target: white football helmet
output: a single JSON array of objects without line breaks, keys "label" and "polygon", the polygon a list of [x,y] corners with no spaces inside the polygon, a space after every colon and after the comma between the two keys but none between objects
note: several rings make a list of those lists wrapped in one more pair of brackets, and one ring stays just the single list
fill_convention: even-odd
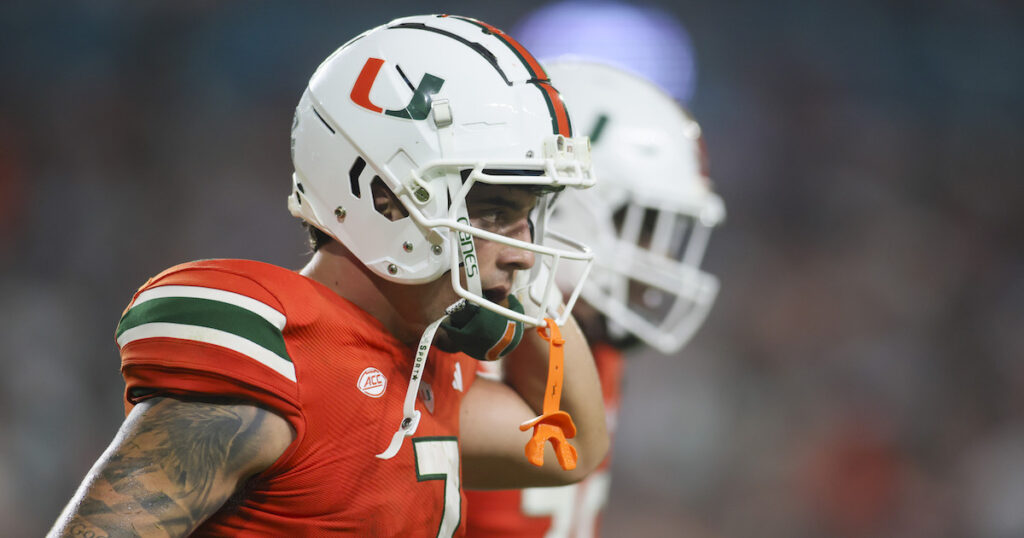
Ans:
[{"label": "white football helmet", "polygon": [[[593,257],[588,248],[577,242],[560,242],[556,249],[544,235],[550,193],[543,196],[533,217],[536,231],[533,243],[507,238],[470,225],[465,208],[466,195],[477,183],[536,186],[556,190],[562,187],[583,188],[593,185],[587,138],[573,138],[565,106],[537,61],[518,43],[493,26],[471,19],[440,14],[402,18],[363,33],[338,49],[318,67],[298,105],[292,129],[293,191],[288,203],[292,213],[344,244],[363,264],[385,279],[408,284],[429,282],[464,263],[467,285],[461,284],[458,271],[450,271],[453,288],[464,299],[529,325],[544,325],[543,317],[553,317],[561,325],[570,312],[549,301],[523,315],[482,296],[472,238],[491,240],[533,252],[537,264],[556,265],[564,258],[588,266]],[[393,221],[374,210],[370,184],[379,178],[395,195],[409,215]]]},{"label": "white football helmet", "polygon": [[588,303],[607,316],[612,336],[625,330],[667,355],[678,351],[701,325],[720,288],[717,279],[699,269],[710,231],[725,218],[724,204],[712,190],[705,169],[700,126],[679,104],[655,85],[623,70],[590,61],[563,59],[544,64],[572,111],[572,120],[577,129],[590,135],[594,165],[601,175],[600,184],[587,192],[566,192],[558,200],[549,226],[582,241],[595,249],[595,264],[581,294]]}]

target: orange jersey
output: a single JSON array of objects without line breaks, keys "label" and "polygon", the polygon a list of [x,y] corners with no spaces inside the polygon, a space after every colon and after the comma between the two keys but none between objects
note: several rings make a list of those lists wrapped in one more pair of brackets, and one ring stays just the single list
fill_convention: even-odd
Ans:
[{"label": "orange jersey", "polygon": [[297,432],[294,441],[276,463],[252,480],[238,502],[230,502],[195,531],[198,536],[299,536],[345,533],[362,536],[454,536],[465,532],[458,439],[459,403],[475,377],[475,359],[432,349],[428,357],[416,406],[422,415],[414,437],[405,440],[397,455],[387,461],[374,456],[386,449],[403,416],[402,406],[412,369],[413,351],[393,338],[375,318],[317,282],[277,266],[244,260],[209,260],[179,265],[158,275],[139,290],[123,316],[117,334],[126,386],[126,409],[146,398],[163,395],[216,395],[252,400],[283,415]]},{"label": "orange jersey", "polygon": [[[580,483],[567,486],[518,490],[470,491],[466,492],[467,502],[466,537],[473,538],[589,538],[597,535],[600,513],[607,501],[610,476],[608,470],[611,458],[610,453],[601,466]],[[622,374],[624,363],[620,352],[608,345],[599,344],[591,348],[601,381],[609,432],[613,433],[619,405]],[[494,375],[490,362],[479,365],[485,374]]]}]

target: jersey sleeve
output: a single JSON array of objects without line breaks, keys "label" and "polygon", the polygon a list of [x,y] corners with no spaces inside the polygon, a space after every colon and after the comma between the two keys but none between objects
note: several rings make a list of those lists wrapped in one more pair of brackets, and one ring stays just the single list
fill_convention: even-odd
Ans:
[{"label": "jersey sleeve", "polygon": [[274,293],[250,276],[203,266],[191,267],[186,265],[164,272],[141,288],[123,314],[116,331],[116,340],[121,356],[121,371],[126,383],[126,409],[147,398],[163,395],[223,396],[254,401],[283,415],[299,430],[300,409],[296,373],[284,335],[289,318]]}]

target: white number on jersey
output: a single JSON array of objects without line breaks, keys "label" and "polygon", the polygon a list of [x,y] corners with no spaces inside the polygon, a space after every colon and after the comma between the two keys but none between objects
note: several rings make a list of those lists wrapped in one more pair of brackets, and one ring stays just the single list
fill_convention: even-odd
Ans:
[{"label": "white number on jersey", "polygon": [[438,537],[451,537],[459,525],[461,517],[461,503],[459,465],[459,451],[457,437],[421,437],[412,439],[415,457],[417,477],[418,481],[437,480],[443,480],[445,484],[444,493],[445,500],[441,522],[437,533]]},{"label": "white number on jersey", "polygon": [[610,484],[610,477],[607,471],[601,470],[593,473],[580,483],[562,487],[528,488],[522,491],[522,510],[525,515],[534,517],[551,516],[551,526],[544,538],[589,538],[596,535],[597,517],[607,501]]}]

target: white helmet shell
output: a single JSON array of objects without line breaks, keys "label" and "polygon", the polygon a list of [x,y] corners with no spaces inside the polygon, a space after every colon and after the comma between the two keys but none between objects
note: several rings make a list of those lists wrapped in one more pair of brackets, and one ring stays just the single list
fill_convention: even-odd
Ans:
[{"label": "white helmet shell", "polygon": [[[401,18],[366,32],[339,48],[318,67],[298,105],[292,130],[293,192],[288,202],[292,213],[341,242],[366,266],[385,279],[412,284],[433,281],[461,262],[464,248],[457,233],[486,238],[529,250],[542,257],[590,260],[590,251],[580,246],[558,249],[546,247],[542,236],[529,243],[506,238],[469,226],[464,200],[474,183],[586,188],[593,185],[587,140],[572,138],[568,113],[540,65],[518,43],[486,23],[456,16],[430,15]],[[458,271],[452,271],[453,286],[461,297],[530,324],[544,324],[539,317],[525,318],[482,297],[477,277],[468,274],[468,290],[459,282]],[[397,197],[410,217],[392,220],[374,210],[370,185],[378,178]],[[547,203],[540,203],[539,212],[546,212]],[[512,170],[518,175],[500,174]]]}]

